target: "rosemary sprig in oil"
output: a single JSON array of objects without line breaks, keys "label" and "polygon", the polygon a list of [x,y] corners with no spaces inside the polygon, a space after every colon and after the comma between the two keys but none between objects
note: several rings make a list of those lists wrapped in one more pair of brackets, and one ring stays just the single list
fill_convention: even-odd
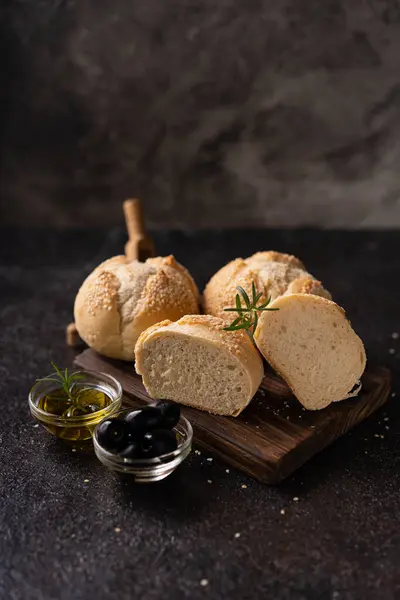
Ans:
[{"label": "rosemary sprig in oil", "polygon": [[45,377],[37,380],[38,381],[52,381],[60,384],[60,388],[62,389],[74,405],[75,403],[75,397],[72,391],[73,384],[77,381],[83,378],[84,376],[78,372],[69,373],[67,367],[64,371],[60,370],[54,362],[51,362],[52,366],[54,370],[54,374]]},{"label": "rosemary sprig in oil", "polygon": [[[277,308],[270,308],[269,305],[271,301],[270,296],[265,302],[258,306],[256,306],[263,294],[257,292],[254,280],[252,283],[252,295],[251,300],[243,287],[239,286],[236,288],[238,292],[235,301],[236,306],[233,308],[225,308],[224,311],[229,312],[236,312],[238,316],[229,326],[222,328],[226,331],[234,331],[243,329],[249,336],[254,343],[254,334],[256,330],[258,322],[258,312],[267,311],[273,311],[280,310]],[[244,306],[242,306],[242,298],[244,302]]]}]

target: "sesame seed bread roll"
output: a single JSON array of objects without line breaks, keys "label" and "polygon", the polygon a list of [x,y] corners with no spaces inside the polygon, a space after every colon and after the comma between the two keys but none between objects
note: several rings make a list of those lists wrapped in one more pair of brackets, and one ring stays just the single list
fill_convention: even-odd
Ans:
[{"label": "sesame seed bread roll", "polygon": [[231,321],[231,314],[224,312],[224,308],[235,306],[236,289],[239,285],[250,295],[253,280],[258,292],[263,294],[259,303],[265,302],[270,296],[272,300],[286,293],[311,293],[331,299],[330,293],[311,274],[307,272],[302,262],[294,256],[274,251],[267,251],[257,253],[246,259],[239,258],[232,261],[220,269],[210,280],[206,286],[203,297],[205,313],[220,317]]},{"label": "sesame seed bread roll", "polygon": [[173,323],[167,320],[152,326],[141,334],[135,347],[136,370],[142,377],[144,386],[151,397],[159,399],[167,399],[215,414],[237,416],[248,404],[258,389],[263,376],[263,363],[260,355],[244,331],[224,331],[225,322],[221,319],[205,315],[188,315]]},{"label": "sesame seed bread roll", "polygon": [[267,311],[260,314],[258,325],[254,336],[257,347],[265,358],[286,382],[302,405],[310,411],[324,408],[334,401],[339,401],[357,394],[358,390],[352,393],[366,367],[366,355],[363,343],[353,330],[342,308],[333,302],[317,295],[307,294],[289,294],[276,298],[269,307],[280,309],[276,311]]},{"label": "sesame seed bread roll", "polygon": [[199,296],[197,287],[189,273],[183,266],[176,262],[173,256],[152,258],[143,263],[135,260],[128,262],[124,256],[116,256],[104,262],[89,275],[82,285],[75,300],[74,315],[76,326],[80,336],[86,343],[100,353],[108,357],[130,361],[134,359],[134,348],[139,335],[151,325],[165,319],[175,320],[186,314],[198,313],[199,309],[198,300]]}]

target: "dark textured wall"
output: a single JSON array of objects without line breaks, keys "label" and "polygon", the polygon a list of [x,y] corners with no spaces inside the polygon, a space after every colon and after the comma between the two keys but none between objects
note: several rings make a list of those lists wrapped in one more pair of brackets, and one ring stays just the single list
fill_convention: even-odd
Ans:
[{"label": "dark textured wall", "polygon": [[1,164],[0,172],[2,221],[65,224],[111,223],[121,221],[120,200],[135,194],[144,200],[151,226],[212,226],[269,225],[380,226],[400,225],[400,5],[398,0],[171,0],[89,0],[80,2],[59,0],[3,1],[0,8]]}]

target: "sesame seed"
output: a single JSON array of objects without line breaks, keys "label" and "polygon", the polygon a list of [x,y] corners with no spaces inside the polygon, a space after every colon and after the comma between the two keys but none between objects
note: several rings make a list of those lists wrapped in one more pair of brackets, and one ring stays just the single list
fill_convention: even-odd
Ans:
[{"label": "sesame seed", "polygon": [[297,497],[293,497],[293,501],[296,502],[300,501],[299,500],[299,497],[295,496]]},{"label": "sesame seed", "polygon": [[206,459],[208,460],[206,461],[212,462],[213,460],[214,459],[210,457]]},{"label": "sesame seed", "polygon": [[394,339],[398,339],[399,337],[399,333],[395,332],[392,333],[392,338]]},{"label": "sesame seed", "polygon": [[121,532],[121,528],[119,527],[115,527],[114,530],[116,533],[120,533]]},{"label": "sesame seed", "polygon": [[200,584],[202,587],[206,587],[208,584],[209,583],[207,579],[202,579],[200,580]]},{"label": "sesame seed", "polygon": [[389,430],[389,426],[386,425],[385,428],[387,430]]},{"label": "sesame seed", "polygon": [[286,509],[281,509],[280,512],[280,514],[284,515],[286,511],[284,510]]},{"label": "sesame seed", "polygon": [[394,348],[390,348],[389,350],[389,354],[393,355],[396,352]]},{"label": "sesame seed", "polygon": [[392,392],[391,395],[391,397],[395,397],[396,396],[396,392]]},{"label": "sesame seed", "polygon": [[72,448],[72,452],[76,452],[76,449],[74,448]]},{"label": "sesame seed", "polygon": [[39,426],[39,424],[34,424],[33,426],[34,428],[38,428]]},{"label": "sesame seed", "polygon": [[234,536],[237,540],[238,537],[239,539],[241,535],[240,532],[236,532],[234,535]]},{"label": "sesame seed", "polygon": [[212,482],[213,481],[209,479],[208,478],[207,483],[211,484]]},{"label": "sesame seed", "polygon": [[247,487],[247,485],[246,484],[242,484],[241,488],[242,487],[244,489],[248,488]]},{"label": "sesame seed", "polygon": [[376,438],[379,438],[381,436],[378,434],[374,434],[375,439]]},{"label": "sesame seed", "polygon": [[228,469],[226,469],[226,473],[230,473],[230,470]]},{"label": "sesame seed", "polygon": [[84,483],[88,483],[89,481],[89,479],[85,479],[84,482]]}]

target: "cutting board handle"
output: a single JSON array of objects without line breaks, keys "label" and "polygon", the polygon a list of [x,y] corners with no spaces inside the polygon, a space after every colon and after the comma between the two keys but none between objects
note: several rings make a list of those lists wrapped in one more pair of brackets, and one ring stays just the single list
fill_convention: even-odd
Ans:
[{"label": "cutting board handle", "polygon": [[125,217],[126,226],[130,240],[132,240],[146,236],[145,231],[143,213],[141,203],[138,199],[127,199],[123,204],[123,209]]}]

